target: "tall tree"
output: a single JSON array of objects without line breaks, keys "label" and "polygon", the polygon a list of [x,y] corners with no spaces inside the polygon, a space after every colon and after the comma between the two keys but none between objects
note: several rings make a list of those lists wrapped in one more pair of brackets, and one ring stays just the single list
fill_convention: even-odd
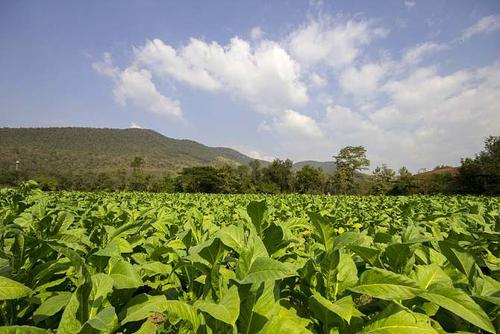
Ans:
[{"label": "tall tree", "polygon": [[309,165],[305,165],[302,169],[296,172],[295,181],[295,191],[299,193],[318,194],[323,193],[324,189],[324,181],[323,172],[321,168],[315,168]]},{"label": "tall tree", "polygon": [[278,191],[283,193],[290,192],[292,187],[293,178],[292,170],[293,162],[288,159],[285,160],[275,159],[271,164],[262,170],[262,178],[264,183],[270,183],[270,186],[275,185]]},{"label": "tall tree", "polygon": [[369,166],[370,162],[366,157],[366,149],[362,146],[348,146],[341,149],[338,155],[334,156],[336,164],[336,170],[333,179],[334,188],[337,193],[346,194],[353,193],[355,189],[355,173],[365,169]]},{"label": "tall tree", "polygon": [[132,173],[129,185],[130,186],[130,190],[138,191],[142,191],[146,190],[147,186],[142,167],[143,167],[144,163],[144,159],[141,157],[137,156],[131,161],[130,166],[133,168]]},{"label": "tall tree", "polygon": [[386,164],[381,165],[383,166],[377,166],[374,171],[373,174],[371,188],[371,192],[374,194],[386,194],[392,189],[395,178],[395,173],[392,169],[388,168]]},{"label": "tall tree", "polygon": [[470,193],[480,194],[484,193],[489,194],[500,194],[500,136],[490,136],[485,140],[484,149],[473,159],[469,158],[463,159],[459,171],[459,183],[463,192]]}]

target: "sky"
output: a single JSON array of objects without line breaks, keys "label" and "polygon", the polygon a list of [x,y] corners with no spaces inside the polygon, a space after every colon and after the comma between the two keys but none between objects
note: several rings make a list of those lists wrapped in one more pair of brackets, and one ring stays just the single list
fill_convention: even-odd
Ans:
[{"label": "sky", "polygon": [[232,147],[255,158],[329,161],[342,147],[363,145],[373,168],[384,163],[395,170],[404,165],[414,171],[439,165],[460,165],[460,158],[472,156],[483,148],[484,139],[490,135],[500,135],[500,0],[459,1],[429,0],[352,1],[348,0],[299,1],[20,1],[0,0],[0,127],[80,126],[118,128],[142,127],[152,129],[169,137],[193,139],[207,145]]}]

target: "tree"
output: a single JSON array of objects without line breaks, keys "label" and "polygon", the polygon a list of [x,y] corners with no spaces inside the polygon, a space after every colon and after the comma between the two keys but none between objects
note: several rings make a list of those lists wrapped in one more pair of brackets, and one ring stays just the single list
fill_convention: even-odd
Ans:
[{"label": "tree", "polygon": [[376,167],[373,173],[371,188],[371,192],[374,194],[386,194],[392,189],[395,176],[395,172],[392,169],[388,168],[386,164],[384,164],[380,167]]},{"label": "tree", "polygon": [[178,178],[177,183],[176,190],[192,193],[218,193],[222,191],[222,181],[217,171],[214,167],[210,166],[205,166],[203,167],[198,167],[184,168]]},{"label": "tree", "polygon": [[462,159],[461,165],[459,169],[459,174],[458,181],[462,192],[477,194],[500,194],[500,136],[489,136],[485,141],[484,150],[473,158]]},{"label": "tree", "polygon": [[353,193],[355,189],[355,173],[365,169],[369,166],[370,162],[366,157],[366,149],[362,146],[348,146],[341,149],[338,155],[334,156],[336,164],[336,170],[333,179],[333,184],[336,192],[343,194]]},{"label": "tree", "polygon": [[260,168],[261,164],[259,160],[255,159],[249,163],[249,166],[251,170],[251,178],[253,183],[257,186],[261,181],[261,172]]},{"label": "tree", "polygon": [[144,163],[144,159],[141,157],[136,156],[133,160],[132,160],[130,165],[133,169],[129,185],[130,189],[131,190],[140,191],[144,191],[147,187],[147,183],[143,172],[142,167]]},{"label": "tree", "polygon": [[309,165],[305,165],[303,168],[296,173],[295,182],[295,190],[299,193],[318,194],[323,193],[324,187],[324,181],[323,172],[321,168],[315,168]]},{"label": "tree", "polygon": [[391,193],[397,195],[406,195],[410,194],[415,193],[417,186],[416,180],[410,171],[404,166],[398,170],[398,176]]},{"label": "tree", "polygon": [[[292,170],[293,162],[288,159],[285,160],[275,159],[271,164],[262,170],[262,179],[265,187],[268,189],[274,188],[283,193],[290,192],[292,187],[292,181],[293,183],[292,175],[293,177]],[[276,187],[271,187],[273,183]],[[269,185],[265,185],[266,183]]]}]

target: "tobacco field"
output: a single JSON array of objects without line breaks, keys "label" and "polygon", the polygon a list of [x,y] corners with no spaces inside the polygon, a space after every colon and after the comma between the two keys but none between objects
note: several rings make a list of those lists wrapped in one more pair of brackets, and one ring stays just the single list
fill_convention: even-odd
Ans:
[{"label": "tobacco field", "polygon": [[375,334],[496,333],[500,326],[500,197],[440,196],[379,197],[375,196],[236,195],[121,193],[43,192],[31,181],[17,188],[0,190],[0,333],[272,333],[367,333]]}]

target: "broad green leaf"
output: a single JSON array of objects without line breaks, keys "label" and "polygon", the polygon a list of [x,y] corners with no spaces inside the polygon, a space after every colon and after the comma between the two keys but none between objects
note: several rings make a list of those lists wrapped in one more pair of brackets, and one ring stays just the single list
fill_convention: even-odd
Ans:
[{"label": "broad green leaf", "polygon": [[114,287],[117,289],[123,289],[136,288],[143,285],[143,283],[139,275],[134,268],[132,264],[122,259],[116,259],[112,258],[114,263],[110,263],[111,267],[109,271],[109,276],[113,279],[114,283]]},{"label": "broad green leaf", "polygon": [[385,270],[376,268],[364,272],[361,276],[358,285],[349,289],[355,292],[386,300],[401,299],[410,299],[416,297],[421,291],[416,282],[408,277]]},{"label": "broad green leaf", "polygon": [[380,250],[373,248],[354,245],[350,245],[349,248],[362,258],[363,260],[367,262],[371,265],[375,267],[382,267],[381,262],[380,264],[379,256],[381,252]]},{"label": "broad green leaf", "polygon": [[0,300],[7,300],[16,299],[28,296],[32,293],[32,290],[20,283],[5,277],[0,276]]},{"label": "broad green leaf", "polygon": [[84,305],[87,301],[84,295],[85,290],[88,286],[84,285],[77,288],[73,293],[69,301],[64,309],[57,331],[58,334],[71,334],[78,333],[82,327],[85,320],[86,315],[84,309],[85,305]]},{"label": "broad green leaf", "polygon": [[308,215],[312,224],[314,227],[317,236],[319,237],[320,241],[324,247],[325,251],[330,251],[333,247],[334,235],[335,233],[333,225],[328,219],[324,217],[319,214],[313,212],[309,212]]},{"label": "broad green leaf", "polygon": [[305,327],[309,324],[309,320],[301,318],[294,312],[283,307],[281,307],[279,313],[271,318],[265,325],[259,333],[260,334],[311,334],[311,332]]},{"label": "broad green leaf", "polygon": [[94,316],[89,319],[86,323],[93,328],[100,331],[109,331],[114,328],[117,323],[117,317],[115,312],[115,308],[112,306],[110,306],[105,308],[98,313]]},{"label": "broad green leaf", "polygon": [[422,314],[415,313],[411,313],[405,310],[401,310],[393,314],[375,321],[362,329],[362,334],[439,334],[431,325],[430,318]]},{"label": "broad green leaf", "polygon": [[428,265],[422,265],[416,266],[416,271],[413,277],[417,283],[421,288],[426,289],[433,285],[439,284],[437,285],[451,286],[453,285],[451,279],[438,265],[434,264]]},{"label": "broad green leaf", "polygon": [[33,316],[35,323],[42,321],[51,316],[57,313],[63,309],[68,303],[72,295],[70,292],[59,292],[53,296],[48,298],[34,311]]},{"label": "broad green leaf", "polygon": [[[322,296],[317,292],[314,291],[312,296],[310,298],[310,303],[312,299],[318,304],[325,310],[332,312],[340,317],[349,323],[352,317],[361,317],[363,314],[356,309],[353,302],[352,298],[350,295],[342,298],[334,302],[332,302]],[[324,310],[322,313],[325,314]]]},{"label": "broad green leaf", "polygon": [[214,303],[202,300],[195,303],[195,307],[202,311],[207,313],[216,319],[217,319],[226,323],[234,326],[240,312],[239,310],[240,306],[240,301],[237,287],[233,286],[228,290],[218,303]]},{"label": "broad green leaf", "polygon": [[120,315],[121,320],[121,324],[123,325],[129,322],[142,320],[148,317],[153,313],[163,313],[167,308],[167,300],[164,295],[155,296],[151,296],[146,294],[141,294],[136,296],[129,301]]},{"label": "broad green leaf", "polygon": [[456,244],[450,241],[445,240],[439,242],[439,246],[441,250],[443,255],[445,255],[449,262],[453,265],[460,271],[465,274],[468,279],[471,280],[474,273],[475,261],[472,255],[466,252],[463,248]]},{"label": "broad green leaf", "polygon": [[0,334],[45,334],[52,333],[45,329],[36,327],[28,326],[0,326]]},{"label": "broad green leaf", "polygon": [[198,315],[197,311],[195,307],[182,301],[174,300],[168,300],[166,303],[166,307],[165,312],[170,315],[174,315],[176,317],[180,319],[188,322],[192,327],[195,333],[196,332],[201,323],[200,317]]},{"label": "broad green leaf", "polygon": [[480,306],[475,303],[470,296],[469,296],[463,291],[459,289],[451,287],[432,286],[429,290],[420,294],[419,296],[436,304],[444,308],[476,326],[488,332],[495,333],[495,330],[487,315]]},{"label": "broad green leaf", "polygon": [[251,221],[255,228],[259,236],[262,236],[263,224],[264,219],[266,215],[267,209],[266,200],[261,200],[263,201],[253,201],[248,204],[247,208],[247,212],[251,219]]},{"label": "broad green leaf", "polygon": [[219,238],[223,244],[233,249],[238,253],[240,253],[244,250],[246,246],[245,233],[244,229],[241,226],[232,225],[225,227],[218,231],[215,236]]},{"label": "broad green leaf", "polygon": [[98,273],[91,277],[92,283],[92,289],[89,296],[89,301],[91,306],[90,311],[90,317],[96,315],[108,294],[112,292],[114,282],[112,278],[108,275],[102,273]]},{"label": "broad green leaf", "polygon": [[270,258],[262,257],[258,257],[251,265],[246,273],[245,277],[240,281],[241,284],[260,283],[269,280],[277,280],[296,275],[295,271],[289,264],[278,261]]},{"label": "broad green leaf", "polygon": [[137,334],[153,334],[157,333],[158,326],[155,324],[149,321],[145,321],[139,329],[139,330],[134,333]]}]

